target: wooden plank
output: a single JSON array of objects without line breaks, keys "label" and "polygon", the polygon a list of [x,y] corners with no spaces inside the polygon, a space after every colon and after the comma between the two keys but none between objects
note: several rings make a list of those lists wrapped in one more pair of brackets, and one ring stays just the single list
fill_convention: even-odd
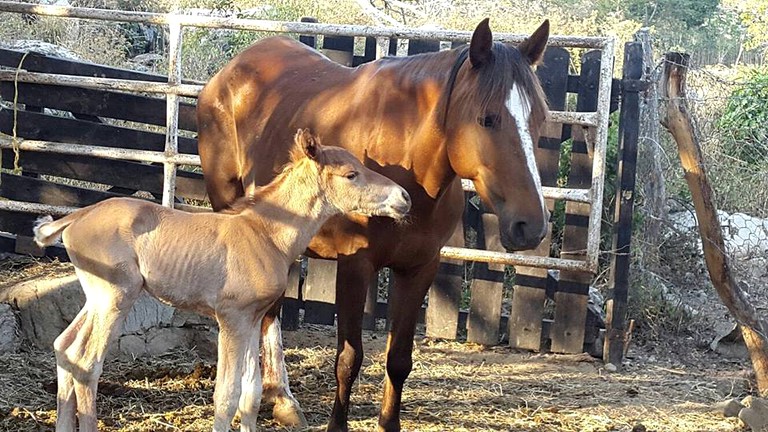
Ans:
[{"label": "wooden plank", "polygon": [[23,59],[22,69],[32,72],[39,72],[82,76],[124,79],[157,82],[166,82],[168,77],[164,75],[153,74],[125,69],[106,66],[93,63],[54,57],[31,51],[24,57],[25,51],[0,48],[0,65],[16,69]]},{"label": "wooden plank", "polygon": [[[125,120],[162,126],[166,125],[166,102],[164,98],[141,96],[126,93],[108,92],[101,90],[84,89],[57,85],[50,85],[18,83],[18,102],[35,106],[67,111],[74,113]],[[188,103],[182,103],[179,107],[179,127],[185,130],[196,131],[196,106]],[[1,82],[0,87],[0,97],[9,100],[13,100],[15,92],[13,82]]]},{"label": "wooden plank", "polygon": [[[505,265],[489,264],[477,262],[474,265],[474,275],[471,287],[470,307],[467,325],[467,342],[489,345],[495,345],[499,343],[500,331],[499,327],[501,319],[501,304],[503,296],[503,286]],[[487,250],[504,252],[505,250],[501,243],[498,224],[498,216],[491,214],[483,214],[481,223],[478,227],[478,247]]]},{"label": "wooden plank", "polygon": [[303,297],[305,305],[304,323],[318,324],[334,325],[335,321],[335,301],[337,262],[332,260],[328,260],[309,258],[307,266],[307,274],[303,290]]},{"label": "wooden plank", "polygon": [[[119,148],[156,151],[164,151],[165,139],[165,134],[129,128],[36,113],[24,110],[16,112],[16,130],[17,136],[27,139],[62,142]],[[0,110],[0,132],[12,136],[14,123],[14,114],[12,110]],[[179,152],[186,154],[197,154],[197,139],[185,137],[179,137]]]},{"label": "wooden plank", "polygon": [[[456,338],[459,318],[459,303],[460,305],[464,269],[463,262],[459,260],[443,259],[440,268],[429,290],[428,306],[426,312],[426,337],[448,339],[452,340]],[[459,222],[447,244],[449,246],[464,246],[464,227],[463,222]]]},{"label": "wooden plank", "polygon": [[[86,206],[110,197],[119,196],[115,194],[53,183],[30,177],[1,173],[0,178],[0,196],[8,199],[19,200],[56,205],[73,206]],[[34,222],[39,215],[27,213],[0,211],[0,231],[26,236],[30,236]]]},{"label": "wooden plank", "polygon": [[[614,238],[609,280],[609,284],[612,292],[607,301],[606,308],[608,312],[606,325],[607,329],[603,355],[605,362],[617,365],[622,364],[625,342],[627,303],[629,287],[631,241],[636,169],[638,150],[640,115],[640,98],[638,94],[639,89],[625,88],[623,93],[619,125],[619,153],[621,160],[617,174],[617,197],[614,218]],[[641,42],[625,43],[623,74],[624,80],[640,80],[643,72],[643,48]]]},{"label": "wooden plank", "polygon": [[0,196],[9,199],[54,205],[84,207],[108,198],[122,196],[117,194],[71,186],[54,183],[30,177],[1,173]]},{"label": "wooden plank", "polygon": [[[543,332],[542,321],[544,310],[548,277],[547,269],[517,266],[516,270],[515,283],[508,330],[510,346],[524,349],[540,351]],[[541,82],[551,109],[563,111],[566,105],[568,68],[570,63],[570,54],[564,48],[549,48],[546,52],[543,66],[536,71]],[[560,147],[563,133],[563,125],[559,123],[547,123],[544,127],[535,152],[540,175],[543,186],[556,186],[559,168]],[[549,234],[535,250],[523,252],[528,255],[539,256],[550,256],[552,228],[550,223]],[[550,212],[554,211],[554,201],[548,198],[545,202]]]},{"label": "wooden plank", "polygon": [[[555,294],[555,316],[551,331],[552,351],[563,353],[580,353],[583,349],[589,285],[593,275],[583,272],[561,271],[558,290]],[[584,203],[567,202],[566,207],[566,224],[564,231],[561,258],[586,260],[587,228],[590,206]],[[590,51],[583,56],[577,103],[577,112],[596,111],[601,51]],[[592,161],[587,154],[583,128],[573,128],[573,147],[568,186],[575,188],[589,188],[591,184]]]},{"label": "wooden plank", "polygon": [[301,271],[302,261],[294,261],[289,268],[288,280],[281,309],[281,329],[289,331],[297,330],[299,326],[300,288],[301,280]]},{"label": "wooden plank", "polygon": [[[137,190],[146,191],[158,196],[162,194],[163,180],[163,167],[158,165],[151,165],[128,161],[110,160],[94,157],[74,155],[59,155],[54,153],[32,152],[21,152],[19,164],[26,173],[46,174],[54,176],[115,186],[131,190]],[[206,191],[201,173],[178,170],[177,175],[176,188],[177,196],[201,200],[206,199]],[[11,168],[13,161],[13,155],[12,150],[2,150],[2,168]]]},{"label": "wooden plank", "polygon": [[408,55],[411,55],[423,53],[435,52],[439,51],[440,47],[440,41],[436,40],[429,40],[411,39],[409,41],[408,52],[407,50]]}]

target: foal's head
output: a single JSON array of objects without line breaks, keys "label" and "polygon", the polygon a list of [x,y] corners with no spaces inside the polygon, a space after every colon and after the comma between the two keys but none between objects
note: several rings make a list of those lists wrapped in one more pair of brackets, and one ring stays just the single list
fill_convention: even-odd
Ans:
[{"label": "foal's head", "polygon": [[319,138],[311,134],[308,129],[299,129],[295,136],[295,146],[291,154],[292,163],[299,163],[305,158],[318,170],[320,187],[327,201],[341,213],[357,213],[369,216],[385,216],[397,219],[403,218],[410,209],[411,199],[405,189],[386,177],[367,168],[347,150],[337,147],[321,145]]},{"label": "foal's head", "polygon": [[528,39],[518,46],[493,42],[487,18],[479,24],[473,34],[470,45],[464,55],[460,55],[455,66],[455,82],[452,89],[446,90],[444,99],[446,106],[444,119],[450,163],[457,175],[473,180],[481,199],[500,217],[501,242],[509,251],[535,248],[545,236],[549,214],[543,200],[540,178],[534,157],[534,144],[538,141],[540,128],[544,123],[547,111],[546,101],[539,83],[532,69],[542,58],[549,35],[549,24],[546,20]]}]

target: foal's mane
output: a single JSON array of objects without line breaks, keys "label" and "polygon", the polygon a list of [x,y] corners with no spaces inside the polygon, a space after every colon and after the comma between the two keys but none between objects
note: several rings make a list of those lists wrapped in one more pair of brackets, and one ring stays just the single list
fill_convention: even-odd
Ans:
[{"label": "foal's mane", "polygon": [[[244,196],[237,199],[228,207],[219,213],[237,215],[257,204],[262,199],[261,196],[276,188],[291,174],[297,169],[301,167],[308,159],[301,150],[297,151],[295,147],[291,151],[291,160],[282,166],[278,171],[277,175],[267,184],[256,188],[252,195]],[[323,159],[322,152],[318,154],[318,158]]]}]

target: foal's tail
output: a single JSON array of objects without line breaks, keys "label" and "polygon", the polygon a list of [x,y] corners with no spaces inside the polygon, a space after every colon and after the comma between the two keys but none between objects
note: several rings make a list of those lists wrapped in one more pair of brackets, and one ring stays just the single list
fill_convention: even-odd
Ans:
[{"label": "foal's tail", "polygon": [[49,215],[38,218],[33,229],[35,242],[41,247],[49,246],[57,242],[59,239],[63,230],[83,215],[85,209],[82,209],[75,212],[55,221],[53,220],[52,216]]}]

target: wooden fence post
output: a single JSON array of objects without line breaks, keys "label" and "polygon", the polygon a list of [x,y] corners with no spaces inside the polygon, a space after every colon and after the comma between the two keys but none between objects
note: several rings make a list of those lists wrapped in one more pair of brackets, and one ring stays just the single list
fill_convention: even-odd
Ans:
[{"label": "wooden fence post", "polygon": [[706,175],[705,164],[695,128],[690,117],[686,99],[685,84],[689,58],[688,54],[666,53],[663,79],[663,89],[667,104],[666,116],[663,120],[663,124],[673,136],[677,144],[680,157],[694,205],[706,263],[711,280],[722,301],[739,325],[750,355],[755,372],[759,391],[762,396],[768,396],[768,340],[764,326],[758,318],[756,310],[736,283],[728,259],[711,187]]},{"label": "wooden fence post", "polygon": [[631,255],[630,245],[631,241],[635,188],[635,177],[639,131],[639,93],[643,86],[641,81],[643,60],[643,47],[640,43],[630,42],[625,44],[622,85],[622,92],[619,128],[619,163],[617,175],[616,202],[614,218],[614,229],[613,254],[609,277],[611,292],[606,303],[607,316],[606,321],[607,330],[603,354],[604,361],[617,366],[621,365],[627,337],[625,327]]}]

